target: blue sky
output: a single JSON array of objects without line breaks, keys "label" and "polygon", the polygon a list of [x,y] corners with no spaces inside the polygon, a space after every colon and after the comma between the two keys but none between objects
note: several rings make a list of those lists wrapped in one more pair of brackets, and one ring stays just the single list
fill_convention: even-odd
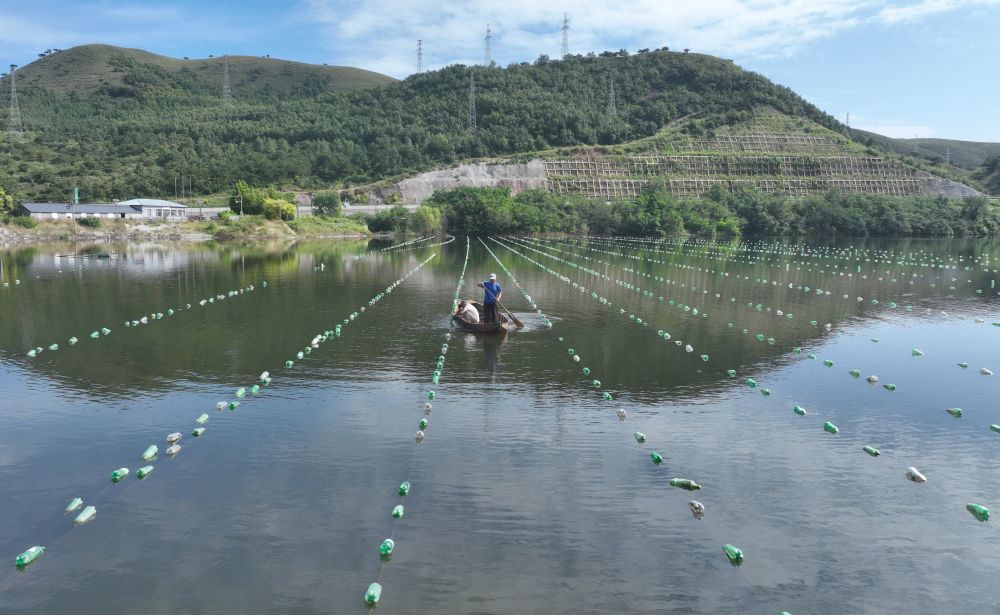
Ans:
[{"label": "blue sky", "polygon": [[416,70],[416,41],[423,39],[425,71],[456,63],[483,63],[486,23],[491,24],[493,59],[501,65],[560,55],[562,14],[569,13],[569,52],[668,47],[718,55],[789,87],[843,122],[849,112],[852,126],[900,138],[931,137],[1000,142],[1000,0],[629,0],[618,3],[593,0],[489,0],[461,2],[324,0],[267,1],[161,0],[157,2],[64,0],[0,1],[0,65],[27,64],[44,50],[97,42],[137,48],[172,57],[222,55],[263,55],[308,63],[355,66],[402,78]]}]

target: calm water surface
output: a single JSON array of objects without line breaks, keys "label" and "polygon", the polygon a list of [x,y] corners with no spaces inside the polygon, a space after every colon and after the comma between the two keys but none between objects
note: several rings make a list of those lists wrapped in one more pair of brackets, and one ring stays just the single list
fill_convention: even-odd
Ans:
[{"label": "calm water surface", "polygon": [[[0,550],[0,613],[362,613],[365,588],[380,579],[385,613],[994,613],[1000,603],[997,518],[981,524],[964,508],[971,501],[1000,511],[1000,436],[988,427],[1000,421],[1000,309],[995,280],[1000,244],[990,240],[849,240],[751,252],[727,244],[486,240],[554,326],[548,328],[477,238],[471,239],[464,297],[480,297],[472,284],[495,270],[504,289],[503,301],[527,326],[500,338],[477,337],[449,327],[448,314],[466,255],[466,238],[438,247],[438,239],[390,250],[390,242],[308,242],[291,245],[53,245],[0,251],[6,288],[0,287]],[[273,382],[232,411],[214,408],[269,369]],[[64,508],[77,495],[98,510],[95,520],[77,528]],[[356,311],[358,317],[300,361],[295,354]],[[15,571],[13,557],[36,543],[47,552],[26,570]],[[390,514],[402,480],[412,482],[403,517],[395,526]],[[413,440],[430,389],[437,392],[423,444]],[[161,448],[149,479],[134,479],[148,444]],[[367,302],[434,253],[435,257],[372,307]],[[391,533],[397,545],[390,564],[379,562],[378,546]],[[668,486],[673,476],[694,479],[704,487],[692,493]],[[743,550],[744,565],[732,567],[721,549],[728,542]],[[443,341],[449,344],[440,384],[430,383]],[[181,431],[181,453],[167,459],[165,436]],[[254,289],[201,307],[198,301],[254,285]],[[132,474],[118,486],[109,483],[110,470],[125,466]],[[705,519],[695,520],[686,503],[694,498],[706,505]],[[201,413],[211,415],[202,438],[189,435]],[[904,478],[908,465],[928,476],[925,485]],[[123,324],[157,312],[165,315],[133,328]],[[882,451],[876,459],[861,451],[867,443]],[[29,349],[60,345],[29,359]],[[840,428],[836,436],[822,430],[825,420]],[[88,335],[104,326],[112,332],[95,340]],[[569,278],[568,284],[524,257]],[[120,258],[96,258],[110,247]],[[960,420],[944,409],[962,407]]]}]

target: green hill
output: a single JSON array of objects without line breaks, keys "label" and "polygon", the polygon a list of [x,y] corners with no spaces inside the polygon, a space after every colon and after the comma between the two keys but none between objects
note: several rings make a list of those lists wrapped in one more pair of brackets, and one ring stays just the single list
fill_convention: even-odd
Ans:
[{"label": "green hill", "polygon": [[[221,95],[223,79],[223,57],[196,59],[175,59],[141,50],[98,44],[90,44],[50,53],[17,71],[19,95],[30,96],[37,90],[58,96],[73,94],[80,98],[108,93],[117,96],[135,94],[144,82],[156,78],[161,85],[180,89],[187,93],[217,97]],[[317,95],[325,92],[389,84],[397,80],[387,76],[357,68],[333,66],[320,66],[269,58],[245,56],[228,56],[231,90],[234,97],[246,100],[271,100],[277,97],[298,94]]]},{"label": "green hill", "polygon": [[866,136],[878,144],[886,146],[898,154],[939,163],[945,162],[949,160],[951,165],[971,170],[979,167],[990,157],[1000,155],[1000,143],[964,141],[945,139],[896,139],[861,130],[855,130],[851,132]]},{"label": "green hill", "polygon": [[[179,178],[197,195],[229,190],[240,178],[256,185],[306,189],[361,185],[475,159],[557,157],[574,148],[603,148],[611,155],[645,155],[670,152],[724,154],[720,163],[685,184],[685,195],[696,195],[721,178],[736,186],[734,174],[779,181],[760,185],[761,189],[815,192],[831,186],[808,178],[811,173],[849,180],[853,171],[833,158],[879,154],[847,139],[847,128],[788,89],[717,57],[659,50],[631,55],[609,52],[500,67],[452,66],[399,81],[353,69],[308,66],[264,58],[229,58],[234,105],[222,106],[220,59],[178,60],[105,46],[88,46],[51,54],[17,72],[26,142],[0,145],[0,186],[24,198],[61,200],[77,186],[86,201],[136,197],[172,197]],[[470,80],[475,79],[475,132],[468,125]],[[772,158],[787,154],[803,158],[784,162]],[[777,139],[754,140],[760,130]],[[672,174],[675,161],[666,161],[662,170]]]}]

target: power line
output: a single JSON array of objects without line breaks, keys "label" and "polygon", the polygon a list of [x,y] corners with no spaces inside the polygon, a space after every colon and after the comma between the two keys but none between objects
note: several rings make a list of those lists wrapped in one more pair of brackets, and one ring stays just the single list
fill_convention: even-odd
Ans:
[{"label": "power line", "polygon": [[473,136],[477,134],[477,126],[475,102],[475,91],[474,72],[470,72],[469,98],[468,111],[467,130],[469,134]]},{"label": "power line", "polygon": [[22,122],[17,99],[15,72],[18,65],[10,64],[10,84],[11,90],[9,138],[11,142],[22,142],[24,139]]},{"label": "power line", "polygon": [[492,61],[491,52],[491,33],[490,24],[487,24],[486,34],[485,41],[485,66],[490,66]]},{"label": "power line", "polygon": [[222,105],[225,107],[231,107],[233,103],[230,86],[228,55],[223,55],[223,75],[222,98]]},{"label": "power line", "polygon": [[608,112],[609,116],[614,117],[617,115],[616,108],[616,102],[614,86],[613,79],[609,82],[608,105]]},{"label": "power line", "polygon": [[565,58],[568,54],[568,34],[569,26],[568,15],[564,12],[564,18],[562,28],[562,33],[561,58]]}]

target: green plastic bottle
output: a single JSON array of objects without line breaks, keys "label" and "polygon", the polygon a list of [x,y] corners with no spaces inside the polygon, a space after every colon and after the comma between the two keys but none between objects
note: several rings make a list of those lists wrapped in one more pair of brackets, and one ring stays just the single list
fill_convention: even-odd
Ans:
[{"label": "green plastic bottle", "polygon": [[823,364],[828,367],[832,367],[831,368],[834,366],[834,362],[831,360],[823,360]]},{"label": "green plastic bottle", "polygon": [[877,449],[868,445],[863,446],[863,450],[871,456],[876,457],[880,455],[880,451]]},{"label": "green plastic bottle", "polygon": [[742,565],[744,557],[742,551],[736,547],[730,544],[726,544],[722,546],[725,553],[730,562],[734,566],[738,566]]},{"label": "green plastic bottle", "polygon": [[815,360],[816,358],[816,356],[812,353],[807,354],[807,356],[808,359]]},{"label": "green plastic bottle", "polygon": [[986,508],[980,505],[972,503],[968,503],[966,507],[969,512],[980,522],[986,522],[989,517],[989,510]]},{"label": "green plastic bottle", "polygon": [[639,443],[643,443],[647,440],[646,439],[645,435],[642,433],[637,431],[633,434],[635,439]]},{"label": "green plastic bottle", "polygon": [[432,390],[428,392],[428,399],[433,400],[435,396],[435,392]]},{"label": "green plastic bottle", "polygon": [[205,432],[206,428],[202,427],[198,427],[193,430],[192,435],[194,437],[199,437]]},{"label": "green plastic bottle", "polygon": [[26,567],[43,554],[45,547],[36,545],[18,555],[15,560],[15,566],[19,569]]},{"label": "green plastic bottle", "polygon": [[883,384],[883,387],[888,390],[892,392],[896,391],[896,385],[892,384]]},{"label": "green plastic bottle", "polygon": [[373,581],[367,589],[364,596],[364,601],[366,606],[369,610],[376,608],[380,599],[382,588],[380,584]]},{"label": "green plastic bottle", "polygon": [[669,482],[671,486],[680,488],[691,491],[696,490],[700,490],[701,486],[693,480],[680,478],[672,478]]},{"label": "green plastic bottle", "polygon": [[728,369],[730,370],[727,370],[727,374],[731,377],[735,377],[736,375],[736,371],[732,369]]},{"label": "green plastic bottle", "polygon": [[757,384],[758,383],[754,380],[752,379],[748,379],[747,378],[746,383],[750,388],[756,388]]},{"label": "green plastic bottle", "polygon": [[419,429],[424,430],[425,430],[428,424],[428,420],[425,418],[421,418],[418,423],[419,427]]},{"label": "green plastic bottle", "polygon": [[803,416],[807,414],[806,410],[799,406],[797,405],[793,407],[793,412],[799,415]]},{"label": "green plastic bottle", "polygon": [[147,461],[154,459],[157,455],[158,451],[158,447],[155,445],[149,445],[142,455],[142,460]]},{"label": "green plastic bottle", "polygon": [[92,339],[96,339],[100,337],[100,332],[98,331],[94,331],[89,335]]},{"label": "green plastic bottle", "polygon": [[391,513],[392,517],[398,519],[403,517],[404,513],[404,509],[403,505],[398,505],[393,508]]},{"label": "green plastic bottle", "polygon": [[142,467],[138,469],[136,473],[137,479],[141,480],[147,477],[153,470],[155,466],[149,465]]},{"label": "green plastic bottle", "polygon": [[394,541],[390,538],[386,538],[381,544],[379,548],[380,553],[382,556],[386,556],[391,555],[394,549]]},{"label": "green plastic bottle", "polygon": [[832,434],[836,434],[840,431],[835,425],[828,421],[823,424],[824,430]]},{"label": "green plastic bottle", "polygon": [[605,401],[610,401],[612,400],[612,396],[610,393],[606,392],[604,392],[602,396]]},{"label": "green plastic bottle", "polygon": [[294,364],[293,361],[289,360],[288,359],[285,363],[285,367],[287,368],[291,368],[293,365]]},{"label": "green plastic bottle", "polygon": [[601,386],[601,382],[598,380],[593,380],[593,385],[595,389],[599,389]]},{"label": "green plastic bottle", "polygon": [[83,502],[82,498],[76,497],[69,503],[65,509],[65,512],[70,512],[74,511],[78,509],[82,506]]},{"label": "green plastic bottle", "polygon": [[659,465],[661,464],[663,460],[662,456],[658,453],[654,451],[650,453],[650,456],[652,460],[655,465]]},{"label": "green plastic bottle", "polygon": [[399,487],[398,492],[401,497],[407,495],[410,489],[410,484],[408,481],[404,481]]},{"label": "green plastic bottle", "polygon": [[766,388],[762,388],[760,392],[763,396],[768,397],[772,394],[771,393],[770,389]]},{"label": "green plastic bottle", "polygon": [[259,391],[260,389],[260,385],[256,384],[251,387],[249,391],[252,395],[256,395]]},{"label": "green plastic bottle", "polygon": [[852,377],[857,378],[859,378],[861,374],[860,370],[850,370],[849,373]]},{"label": "green plastic bottle", "polygon": [[955,418],[961,418],[963,413],[961,408],[947,408],[946,411]]},{"label": "green plastic bottle", "polygon": [[995,432],[1000,433],[1000,425],[996,424],[992,424],[991,426],[990,424],[990,429]]},{"label": "green plastic bottle", "polygon": [[240,404],[240,402],[238,401],[233,401],[229,402],[228,407],[231,411],[236,409]]},{"label": "green plastic bottle", "polygon": [[209,415],[207,414],[202,414],[195,420],[196,424],[203,424],[209,420]]},{"label": "green plastic bottle", "polygon": [[121,482],[128,474],[129,472],[128,468],[123,467],[113,471],[110,476],[111,482],[116,484]]}]

